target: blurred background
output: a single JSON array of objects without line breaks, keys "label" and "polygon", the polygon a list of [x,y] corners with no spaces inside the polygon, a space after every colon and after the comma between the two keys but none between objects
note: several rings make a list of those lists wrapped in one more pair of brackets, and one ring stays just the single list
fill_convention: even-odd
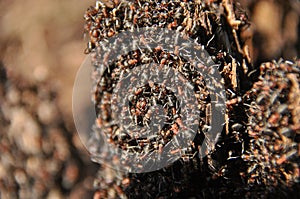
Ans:
[{"label": "blurred background", "polygon": [[27,0],[23,1],[9,0],[0,0],[0,7],[0,100],[1,104],[0,115],[0,198],[92,198],[93,176],[95,176],[97,165],[91,162],[87,152],[80,141],[73,123],[72,112],[72,89],[76,73],[85,57],[84,50],[86,46],[83,29],[84,25],[83,15],[88,7],[95,4],[95,0]]},{"label": "blurred background", "polygon": [[235,2],[239,2],[242,8],[246,9],[252,26],[242,34],[242,37],[248,37],[252,34],[253,47],[252,58],[254,66],[259,66],[262,62],[266,62],[275,59],[283,58],[287,60],[293,60],[300,55],[300,18],[300,0],[235,0]]},{"label": "blurred background", "polygon": [[95,0],[67,0],[63,1],[57,0],[31,0],[21,1],[1,0],[0,3],[0,58],[7,68],[17,71],[23,77],[27,79],[36,79],[47,78],[55,81],[60,96],[59,101],[60,106],[63,107],[65,116],[70,116],[71,112],[71,99],[72,87],[76,72],[85,56],[84,51],[86,44],[83,29],[84,24],[83,15],[88,7],[95,4]]},{"label": "blurred background", "polygon": [[[0,114],[0,198],[91,198],[93,194],[93,179],[97,171],[97,165],[91,162],[87,152],[81,143],[74,126],[72,115],[72,89],[76,73],[86,55],[83,53],[86,46],[83,29],[84,24],[83,15],[88,6],[95,4],[95,0],[27,0],[23,1],[9,0],[0,0],[0,101],[1,105]],[[300,55],[299,34],[300,25],[299,21],[300,9],[299,0],[263,0],[259,1],[251,0],[240,0],[241,6],[246,8],[252,21],[250,28],[246,31],[244,36],[253,40],[253,64],[258,65],[262,62],[282,57],[286,59],[293,59]]]}]

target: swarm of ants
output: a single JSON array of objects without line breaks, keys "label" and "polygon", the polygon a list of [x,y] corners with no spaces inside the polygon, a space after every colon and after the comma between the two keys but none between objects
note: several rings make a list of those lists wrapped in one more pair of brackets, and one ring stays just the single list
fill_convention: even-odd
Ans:
[{"label": "swarm of ants", "polygon": [[[113,91],[116,87],[118,78],[123,70],[128,72],[139,65],[152,62],[162,65],[168,66],[181,72],[185,78],[200,88],[194,90],[199,104],[200,118],[199,129],[187,153],[167,167],[148,173],[123,173],[102,165],[95,182],[96,191],[95,198],[205,198],[238,197],[250,198],[254,197],[265,198],[272,196],[283,197],[300,195],[295,190],[299,185],[300,142],[299,111],[300,103],[299,98],[300,62],[282,60],[265,63],[257,67],[252,64],[249,42],[251,38],[250,30],[251,26],[246,12],[239,4],[226,0],[198,0],[181,2],[177,0],[165,1],[152,1],[146,0],[120,1],[116,0],[107,2],[97,1],[96,5],[89,7],[84,16],[85,22],[85,29],[90,38],[85,52],[91,54],[93,58],[94,72],[92,76],[94,83],[92,99],[95,105],[97,113],[96,127],[104,129],[108,140],[129,153],[133,147],[135,151],[142,150],[159,150],[159,146],[176,135],[180,124],[176,115],[177,111],[176,106],[166,105],[169,101],[161,98],[172,97],[171,104],[176,104],[176,96],[158,86],[147,85],[136,90],[133,94],[131,106],[128,108],[136,125],[147,125],[147,114],[153,100],[163,105],[172,123],[157,134],[161,137],[155,141],[133,139],[127,134],[122,134],[116,126],[107,127],[112,121],[112,116],[110,99]],[[211,102],[204,82],[194,80],[201,79],[200,75],[194,75],[192,69],[186,69],[187,63],[176,54],[176,50],[172,53],[165,52],[160,48],[158,38],[156,49],[140,49],[119,57],[113,62],[108,63],[108,69],[103,73],[103,65],[99,64],[99,59],[106,60],[100,54],[107,51],[102,42],[124,31],[129,31],[144,27],[157,27],[184,33],[194,40],[206,50],[211,58],[218,66],[226,92],[226,110],[224,114],[225,121],[223,129],[218,133],[219,137],[209,153],[204,157],[200,157],[199,147],[207,135],[203,129],[210,121],[206,117],[212,113],[208,107]],[[117,44],[110,44],[111,49],[118,48]],[[159,98],[157,93],[166,93]]]}]

